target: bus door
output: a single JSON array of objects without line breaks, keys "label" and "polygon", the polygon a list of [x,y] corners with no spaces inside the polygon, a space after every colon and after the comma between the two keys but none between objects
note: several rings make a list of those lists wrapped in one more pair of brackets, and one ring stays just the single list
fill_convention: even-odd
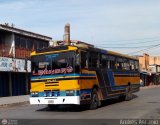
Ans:
[{"label": "bus door", "polygon": [[99,83],[102,93],[104,99],[106,99],[107,98],[110,87],[110,84],[108,83],[110,83],[108,75],[108,59],[107,55],[102,55],[104,54],[100,55],[99,54],[99,58],[100,62],[99,61],[100,64],[99,69],[98,67],[96,71]]},{"label": "bus door", "polygon": [[105,97],[110,95],[111,93],[112,95],[112,88],[114,85],[114,79],[113,70],[112,72],[113,67],[111,62],[112,62],[110,57],[111,56],[107,55],[102,54],[100,60],[100,71],[97,72],[97,75],[98,73],[100,83],[104,85],[101,85],[105,87],[104,88],[102,88],[106,90],[103,90],[104,96]]},{"label": "bus door", "polygon": [[107,81],[105,75],[104,77],[104,72],[107,70],[103,69],[97,69],[96,71],[97,75],[100,88],[104,99],[107,98],[107,84],[106,86]]}]

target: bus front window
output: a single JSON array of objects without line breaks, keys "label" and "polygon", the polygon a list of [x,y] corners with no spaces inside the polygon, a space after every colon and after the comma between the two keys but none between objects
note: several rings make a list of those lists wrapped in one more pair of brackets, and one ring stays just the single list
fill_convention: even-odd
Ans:
[{"label": "bus front window", "polygon": [[69,52],[56,53],[50,54],[44,54],[40,55],[32,56],[32,75],[35,76],[48,75],[59,74],[63,74],[72,73],[76,72],[75,68],[76,60],[75,52],[73,51],[71,51]]},{"label": "bus front window", "polygon": [[75,63],[75,72],[78,73],[80,72],[80,54],[78,53],[76,54]]}]

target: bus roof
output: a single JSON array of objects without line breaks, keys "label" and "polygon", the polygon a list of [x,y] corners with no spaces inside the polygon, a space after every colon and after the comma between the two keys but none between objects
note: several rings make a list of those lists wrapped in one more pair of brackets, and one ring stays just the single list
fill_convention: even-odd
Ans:
[{"label": "bus roof", "polygon": [[107,54],[117,56],[131,59],[136,60],[138,60],[136,57],[130,56],[129,55],[116,52],[108,50],[106,50],[94,47],[95,46],[91,47],[93,46],[85,47],[87,46],[82,47],[82,46],[78,48],[83,49],[87,51],[87,50],[101,53],[102,54]]},{"label": "bus roof", "polygon": [[77,46],[79,45],[75,46],[76,45],[72,46],[70,45],[71,46],[67,45],[52,47],[50,47],[38,49],[38,50],[31,53],[31,56],[45,54],[53,53],[62,52],[74,50],[78,50],[78,49],[82,50],[91,51],[98,52],[102,54],[107,54],[116,56],[123,57],[135,60],[139,60],[137,58],[124,54],[123,54],[116,52],[108,50],[106,50],[94,47],[95,46],[88,46],[84,44],[85,45],[80,44],[82,45]]},{"label": "bus roof", "polygon": [[61,52],[69,51],[73,50],[77,50],[79,48],[75,46],[57,46],[55,47],[47,47],[39,49],[37,49],[37,50],[32,52],[31,55],[32,56],[46,54],[54,53]]}]

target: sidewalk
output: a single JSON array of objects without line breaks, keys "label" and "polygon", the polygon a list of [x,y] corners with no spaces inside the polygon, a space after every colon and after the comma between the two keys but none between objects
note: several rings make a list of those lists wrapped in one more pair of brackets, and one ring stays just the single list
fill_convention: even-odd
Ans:
[{"label": "sidewalk", "polygon": [[148,86],[140,87],[140,89],[147,89],[160,87],[160,85],[152,85]]},{"label": "sidewalk", "polygon": [[17,105],[27,103],[29,103],[29,95],[22,95],[20,96],[14,96],[4,97],[0,97],[0,107],[4,106],[13,105]]}]

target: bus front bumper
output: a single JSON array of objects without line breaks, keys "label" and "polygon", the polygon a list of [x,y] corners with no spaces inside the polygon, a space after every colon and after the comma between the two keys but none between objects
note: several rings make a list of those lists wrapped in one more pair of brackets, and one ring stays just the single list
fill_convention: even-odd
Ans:
[{"label": "bus front bumper", "polygon": [[58,97],[30,97],[30,104],[75,104],[80,105],[80,96],[62,96]]}]

